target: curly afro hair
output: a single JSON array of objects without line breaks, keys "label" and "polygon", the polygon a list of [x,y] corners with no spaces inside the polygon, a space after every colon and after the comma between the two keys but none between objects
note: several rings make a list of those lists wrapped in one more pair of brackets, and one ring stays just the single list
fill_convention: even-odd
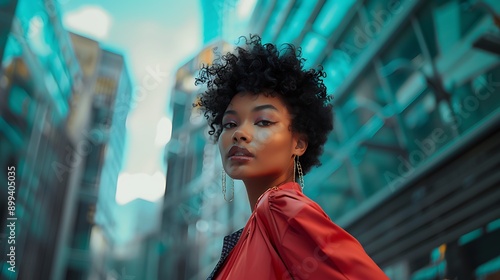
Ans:
[{"label": "curly afro hair", "polygon": [[222,130],[222,122],[223,114],[233,97],[239,92],[250,92],[254,94],[265,94],[269,96],[279,96],[284,102],[292,117],[291,126],[292,131],[306,136],[308,143],[307,151],[299,158],[305,175],[313,166],[320,166],[319,156],[323,151],[323,147],[329,133],[333,128],[333,119],[332,106],[324,84],[323,79],[326,75],[322,68],[317,69],[303,70],[303,63],[305,59],[301,57],[301,49],[289,44],[283,44],[280,49],[274,44],[262,44],[259,36],[251,34],[249,38],[243,37],[246,46],[236,47],[234,53],[228,53],[215,60],[212,65],[203,65],[195,81],[195,85],[206,84],[207,89],[193,106],[199,106],[207,119],[210,127],[209,133],[217,142]]}]

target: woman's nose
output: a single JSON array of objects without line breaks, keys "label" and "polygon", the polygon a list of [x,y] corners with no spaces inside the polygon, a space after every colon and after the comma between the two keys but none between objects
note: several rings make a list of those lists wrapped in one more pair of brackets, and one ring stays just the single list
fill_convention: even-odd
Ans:
[{"label": "woman's nose", "polygon": [[241,126],[236,129],[233,135],[233,142],[236,143],[240,141],[249,142],[251,139],[251,133],[244,127]]}]

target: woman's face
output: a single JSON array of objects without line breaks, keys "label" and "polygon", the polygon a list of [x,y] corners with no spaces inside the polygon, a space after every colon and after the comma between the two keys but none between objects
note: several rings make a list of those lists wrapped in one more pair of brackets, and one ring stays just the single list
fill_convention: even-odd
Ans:
[{"label": "woman's face", "polygon": [[262,94],[255,95],[243,92],[235,95],[224,114],[222,122],[223,129],[219,139],[219,147],[224,168],[227,174],[234,179],[267,181],[276,183],[283,182],[293,174],[293,155],[302,155],[307,145],[291,132],[291,116],[282,100],[278,97],[266,96]]}]

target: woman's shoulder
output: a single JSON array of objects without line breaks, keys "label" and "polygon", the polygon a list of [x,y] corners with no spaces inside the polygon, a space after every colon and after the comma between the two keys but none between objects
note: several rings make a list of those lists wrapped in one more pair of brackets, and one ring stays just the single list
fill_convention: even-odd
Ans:
[{"label": "woman's shoulder", "polygon": [[311,199],[302,193],[300,186],[296,183],[288,183],[281,187],[272,189],[265,193],[259,202],[256,206],[255,211],[259,214],[278,213],[290,217],[294,217],[301,212],[304,212],[304,210],[324,213],[319,205]]}]

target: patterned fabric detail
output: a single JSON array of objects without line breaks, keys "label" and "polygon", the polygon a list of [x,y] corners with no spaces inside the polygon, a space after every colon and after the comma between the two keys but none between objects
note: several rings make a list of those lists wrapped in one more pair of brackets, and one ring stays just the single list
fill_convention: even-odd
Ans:
[{"label": "patterned fabric detail", "polygon": [[216,273],[222,265],[229,254],[234,247],[237,243],[240,237],[243,230],[243,228],[229,235],[225,236],[223,242],[223,246],[220,260],[219,260],[214,269],[210,275],[207,279],[208,280],[212,280]]}]

